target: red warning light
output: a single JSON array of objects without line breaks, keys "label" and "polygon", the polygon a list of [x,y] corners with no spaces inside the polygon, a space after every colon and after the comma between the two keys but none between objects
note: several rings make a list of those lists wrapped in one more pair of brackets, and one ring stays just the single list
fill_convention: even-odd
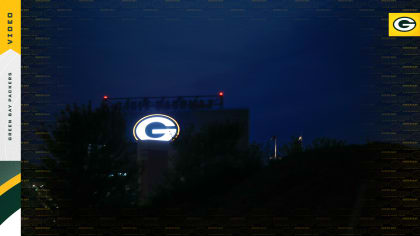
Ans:
[{"label": "red warning light", "polygon": [[224,92],[220,91],[222,92],[219,92],[219,96],[222,96],[220,97],[224,96]]},{"label": "red warning light", "polygon": [[106,95],[102,97],[104,98],[102,99],[107,100],[108,98],[108,96]]}]

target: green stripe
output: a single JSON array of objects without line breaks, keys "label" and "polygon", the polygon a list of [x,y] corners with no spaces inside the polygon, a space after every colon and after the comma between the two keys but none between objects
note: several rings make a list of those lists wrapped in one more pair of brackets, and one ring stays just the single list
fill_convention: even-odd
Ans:
[{"label": "green stripe", "polygon": [[21,184],[19,183],[1,196],[0,197],[0,225],[8,218],[14,213],[21,208]]},{"label": "green stripe", "polygon": [[4,184],[6,182],[17,175],[21,172],[21,162],[19,161],[0,161],[0,185]]}]

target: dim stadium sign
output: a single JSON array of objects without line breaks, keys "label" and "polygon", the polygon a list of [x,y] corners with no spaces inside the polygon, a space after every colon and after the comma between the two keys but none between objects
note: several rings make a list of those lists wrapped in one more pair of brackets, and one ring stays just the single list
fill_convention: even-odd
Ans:
[{"label": "dim stadium sign", "polygon": [[144,141],[148,140],[153,141],[157,141],[168,142],[173,140],[177,138],[180,132],[180,128],[176,120],[169,116],[161,114],[153,114],[144,117],[137,121],[133,129],[133,134],[136,140]]}]

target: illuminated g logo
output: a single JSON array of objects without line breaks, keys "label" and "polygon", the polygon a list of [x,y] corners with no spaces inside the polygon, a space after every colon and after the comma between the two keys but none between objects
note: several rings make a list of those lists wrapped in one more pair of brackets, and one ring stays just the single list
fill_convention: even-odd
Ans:
[{"label": "illuminated g logo", "polygon": [[393,22],[393,27],[397,30],[403,32],[407,32],[413,30],[416,26],[416,22],[412,18],[406,17],[401,17],[397,19]]},{"label": "illuminated g logo", "polygon": [[133,129],[133,134],[136,140],[142,140],[142,141],[146,140],[165,141],[167,142],[175,139],[179,134],[180,129],[178,123],[171,117],[165,115],[159,114],[154,114],[143,117],[139,120],[135,125]]}]

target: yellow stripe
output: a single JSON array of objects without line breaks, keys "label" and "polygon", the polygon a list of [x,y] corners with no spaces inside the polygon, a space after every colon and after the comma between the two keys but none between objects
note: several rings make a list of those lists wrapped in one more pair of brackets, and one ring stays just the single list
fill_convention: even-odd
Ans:
[{"label": "yellow stripe", "polygon": [[0,55],[7,51],[11,49],[21,55],[21,0],[0,0]]},{"label": "yellow stripe", "polygon": [[0,186],[0,196],[2,195],[13,187],[21,182],[21,174],[19,174],[17,175],[6,182]]}]

